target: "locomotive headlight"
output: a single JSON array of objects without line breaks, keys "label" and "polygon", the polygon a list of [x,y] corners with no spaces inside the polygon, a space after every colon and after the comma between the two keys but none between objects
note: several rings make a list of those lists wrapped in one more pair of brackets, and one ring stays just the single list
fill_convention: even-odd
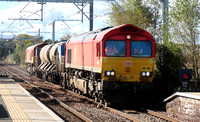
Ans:
[{"label": "locomotive headlight", "polygon": [[150,76],[150,72],[146,72],[146,76]]},{"label": "locomotive headlight", "polygon": [[115,72],[113,71],[104,71],[104,75],[107,76],[114,76],[115,74]]},{"label": "locomotive headlight", "polygon": [[144,77],[146,74],[147,73],[143,72],[140,74]]},{"label": "locomotive headlight", "polygon": [[151,77],[152,76],[152,72],[147,72],[149,71],[145,72],[141,72],[141,76],[144,77]]},{"label": "locomotive headlight", "polygon": [[110,76],[111,72],[109,71],[107,71],[106,74],[108,76]]},{"label": "locomotive headlight", "polygon": [[115,74],[115,72],[113,71],[111,71],[111,76],[114,76]]},{"label": "locomotive headlight", "polygon": [[131,37],[130,35],[126,35],[128,36],[126,37],[128,40],[132,38]]}]

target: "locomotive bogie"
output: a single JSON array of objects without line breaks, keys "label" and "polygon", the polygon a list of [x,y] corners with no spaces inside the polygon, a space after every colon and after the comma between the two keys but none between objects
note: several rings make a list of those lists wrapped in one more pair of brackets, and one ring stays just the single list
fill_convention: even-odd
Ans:
[{"label": "locomotive bogie", "polygon": [[89,86],[87,84],[88,82],[82,79],[81,79],[74,77],[73,80],[73,84],[74,84],[76,89],[78,89],[85,94],[87,94],[87,88],[88,90],[87,86]]}]

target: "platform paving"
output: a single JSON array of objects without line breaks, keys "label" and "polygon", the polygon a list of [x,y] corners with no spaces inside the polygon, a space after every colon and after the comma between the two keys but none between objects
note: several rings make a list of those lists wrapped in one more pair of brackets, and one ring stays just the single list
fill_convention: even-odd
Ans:
[{"label": "platform paving", "polygon": [[8,78],[4,77],[6,78],[0,78],[0,121],[5,122],[12,122],[10,121],[17,122],[64,122],[64,121],[48,108],[39,101],[23,88],[14,81],[12,79]]}]

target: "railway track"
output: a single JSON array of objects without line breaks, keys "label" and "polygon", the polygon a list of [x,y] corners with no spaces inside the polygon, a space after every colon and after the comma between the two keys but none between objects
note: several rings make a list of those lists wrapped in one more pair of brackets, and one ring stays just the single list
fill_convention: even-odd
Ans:
[{"label": "railway track", "polygon": [[[178,121],[178,120],[171,118],[149,110],[145,113],[136,112],[136,113],[126,111],[121,111],[108,107],[107,107],[102,104],[98,103],[93,100],[83,96],[81,96],[82,101],[85,102],[85,101],[92,102],[88,105],[94,104],[93,107],[100,111],[105,111],[109,113],[110,114],[114,114],[115,119],[118,118],[116,121],[132,121],[136,122],[145,121],[173,121],[171,122]],[[76,109],[76,110],[69,106],[64,103],[67,101],[58,99],[61,97],[55,98],[53,93],[53,96],[52,93],[47,93],[47,91],[51,91],[52,90],[46,88],[42,88],[41,86],[36,86],[33,81],[37,80],[33,77],[29,77],[29,81],[28,79],[27,81],[28,77],[26,76],[21,77],[23,76],[21,74],[26,74],[27,76],[27,73],[13,66],[6,65],[7,69],[4,68],[9,76],[12,76],[17,77],[33,87],[33,88],[38,90],[42,93],[46,94],[47,95],[53,100],[60,105],[66,109],[71,109],[67,111],[70,111],[83,121],[99,121],[95,118],[97,118],[99,117],[90,117],[94,115],[91,115],[89,118],[88,115],[81,114],[87,112],[77,112],[80,110],[75,107]],[[104,117],[106,118],[99,120],[101,121],[109,120],[107,121],[113,121],[113,118],[108,119],[106,119],[110,117]],[[103,112],[105,113],[101,113],[101,115],[106,114],[108,113]],[[19,74],[13,73],[14,70]],[[42,82],[40,83],[47,84],[47,82],[46,82]],[[48,82],[48,84],[54,85],[56,84],[52,84]],[[86,113],[90,113],[93,111],[89,111]],[[11,68],[13,71],[10,71]],[[141,116],[141,114],[144,114],[144,115]],[[135,114],[137,113],[141,113],[139,114]],[[72,91],[71,94],[73,94]],[[77,96],[77,95],[78,94],[74,95]],[[1,74],[1,69],[0,72]],[[27,78],[22,78],[25,77]],[[59,87],[58,89],[60,89]],[[65,102],[62,102],[63,101]],[[97,116],[97,113],[96,115]]]},{"label": "railway track", "polygon": [[[3,68],[3,70],[6,70],[9,75],[13,77],[14,76],[20,79],[21,80],[22,80],[28,84],[42,93],[46,95],[53,100],[58,104],[67,110],[67,112],[71,112],[72,114],[70,115],[74,115],[73,119],[72,120],[84,121],[88,122],[92,122],[92,120],[91,120],[85,116],[75,110],[69,106],[65,104],[51,95],[46,92],[38,87],[34,85],[25,79],[16,74],[11,71],[7,70],[8,69]],[[18,68],[12,67],[15,69],[21,72],[23,71],[16,69]],[[77,118],[79,119],[74,119]]]},{"label": "railway track", "polygon": [[123,111],[131,116],[134,116],[138,118],[139,119],[141,120],[139,121],[149,121],[147,122],[151,121],[155,121],[158,122],[156,121],[163,122],[167,122],[165,121],[170,122],[179,122],[179,120],[175,119],[159,113],[151,110],[145,109],[144,108],[143,112],[141,112],[133,110],[123,110]]},{"label": "railway track", "polygon": [[[88,117],[88,114],[87,117],[84,115],[83,114],[81,115],[86,117],[78,117],[80,118],[89,118],[87,119],[82,121],[104,121],[109,119],[110,117],[110,121],[114,120],[121,121],[131,121],[130,119],[126,119],[126,118],[116,114],[109,112],[106,108],[105,110],[102,106],[104,105],[98,105],[98,107],[93,105],[92,104],[93,108],[91,109],[96,109],[99,113],[98,112],[95,116],[97,117],[94,117],[94,115]],[[54,97],[53,95],[46,92],[46,91],[50,91],[46,88],[42,88],[41,86],[37,86],[32,84],[33,83],[32,81],[28,81],[24,78],[22,78],[22,76],[17,75],[19,74],[14,73],[11,71],[7,69],[3,69],[6,70],[7,70],[7,73],[8,71],[10,76],[14,75],[12,76],[17,77],[18,77],[18,79],[25,81],[26,81],[26,83],[37,89],[40,89],[41,92],[47,94],[52,99],[56,101],[56,103],[58,103],[67,108],[70,108],[65,106],[68,106],[63,102]],[[18,73],[23,74],[23,71],[20,71],[12,66],[7,66],[7,68],[10,67],[10,69],[15,70],[13,69],[17,70]],[[83,113],[89,113],[91,115],[93,111],[89,110],[90,111],[86,111],[86,108]],[[70,110],[76,113],[75,114],[79,111],[76,110]],[[83,98],[82,98],[84,102],[87,99]],[[48,82],[41,82],[46,84]],[[100,120],[96,119],[98,118],[102,118]],[[54,84],[48,83],[49,84],[53,85]],[[100,117],[103,115],[104,115],[104,117]],[[88,101],[91,102],[92,102],[92,100]],[[91,105],[91,103],[88,104]],[[41,90],[44,89],[46,90]],[[32,77],[31,79],[33,79]],[[88,107],[87,109],[89,109]],[[108,117],[105,117],[106,116]]]}]

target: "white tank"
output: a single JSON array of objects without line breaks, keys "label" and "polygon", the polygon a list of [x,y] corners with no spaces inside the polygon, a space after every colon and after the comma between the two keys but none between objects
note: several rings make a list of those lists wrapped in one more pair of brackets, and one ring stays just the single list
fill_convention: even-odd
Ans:
[{"label": "white tank", "polygon": [[53,45],[54,44],[50,44],[45,46],[41,49],[40,54],[41,63],[42,62],[50,62],[49,52],[51,48]]},{"label": "white tank", "polygon": [[49,55],[50,57],[50,61],[53,62],[54,62],[54,59],[56,55],[56,51],[60,43],[57,43],[55,44],[51,47]]},{"label": "white tank", "polygon": [[56,53],[59,45],[63,45],[61,44],[65,43],[67,42],[60,42],[55,44],[51,47],[49,55],[50,57],[50,61],[55,63],[54,60],[55,62]]}]

